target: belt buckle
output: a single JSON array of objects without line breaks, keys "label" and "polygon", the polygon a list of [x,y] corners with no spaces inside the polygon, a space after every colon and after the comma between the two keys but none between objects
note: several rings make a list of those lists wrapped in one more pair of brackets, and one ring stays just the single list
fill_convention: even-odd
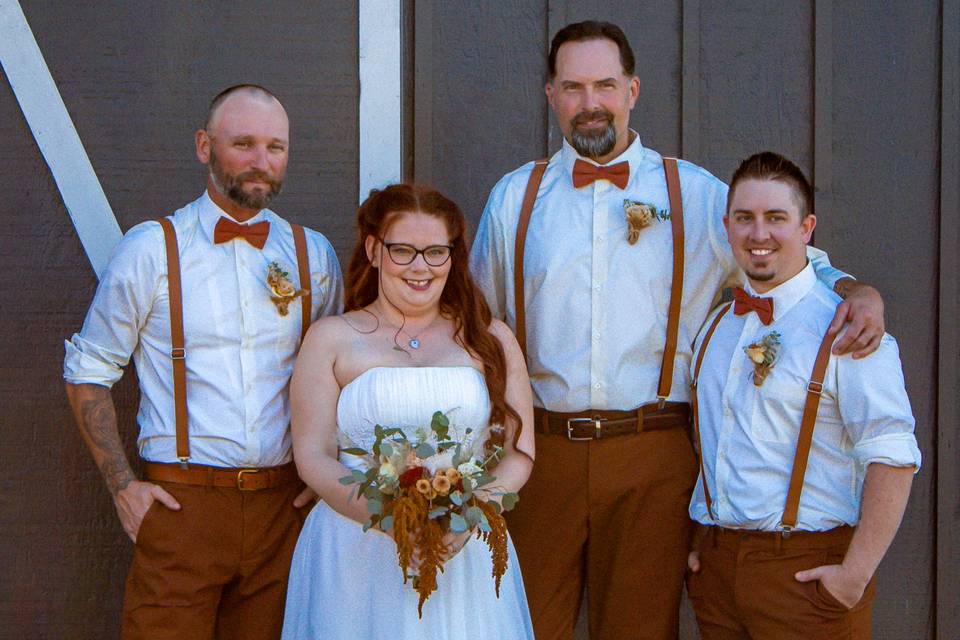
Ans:
[{"label": "belt buckle", "polygon": [[[567,419],[567,436],[569,441],[588,441],[601,438],[601,422],[605,421],[605,418],[595,417],[593,418],[575,418]],[[575,424],[592,424],[595,426],[595,435],[588,437],[575,437],[572,435],[573,431],[572,431]]]},{"label": "belt buckle", "polygon": [[244,487],[244,474],[256,474],[260,472],[260,469],[243,469],[238,471],[236,481],[237,486],[238,490],[243,491],[251,491],[256,490],[252,488],[248,488]]}]

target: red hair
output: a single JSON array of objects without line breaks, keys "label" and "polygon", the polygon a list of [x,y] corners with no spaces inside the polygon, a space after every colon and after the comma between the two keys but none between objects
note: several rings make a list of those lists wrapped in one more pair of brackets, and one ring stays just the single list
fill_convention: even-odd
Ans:
[{"label": "red hair", "polygon": [[[384,237],[389,226],[399,213],[416,212],[436,217],[444,222],[450,237],[451,251],[451,268],[439,302],[441,314],[454,320],[455,337],[470,354],[481,362],[491,405],[490,423],[494,425],[504,425],[516,450],[521,422],[519,414],[505,401],[507,369],[505,354],[501,343],[489,330],[492,314],[482,293],[473,280],[469,270],[465,217],[457,205],[435,189],[420,185],[396,184],[381,190],[374,190],[359,208],[357,216],[358,238],[346,273],[345,311],[362,309],[378,298],[378,270],[372,266],[365,249],[366,239],[371,236],[379,241]],[[503,433],[490,435],[496,444],[503,444]]]}]

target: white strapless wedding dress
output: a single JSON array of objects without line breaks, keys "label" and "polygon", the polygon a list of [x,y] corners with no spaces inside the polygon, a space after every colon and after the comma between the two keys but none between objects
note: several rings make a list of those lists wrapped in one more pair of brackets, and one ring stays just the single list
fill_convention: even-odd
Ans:
[{"label": "white strapless wedding dress", "polygon": [[[481,540],[471,539],[462,550],[445,564],[443,573],[438,574],[438,587],[424,605],[422,620],[417,615],[418,596],[409,582],[404,585],[393,539],[380,531],[362,531],[361,525],[337,513],[322,502],[312,510],[301,533],[292,562],[283,629],[283,640],[484,640],[518,640],[534,638],[518,562],[511,542],[508,568],[501,581],[500,598],[496,597],[489,549]],[[409,437],[415,427],[428,427],[434,411],[443,411],[451,421],[451,434],[471,428],[478,447],[487,436],[490,405],[483,374],[471,367],[379,368],[369,369],[343,388],[338,401],[337,414],[340,440],[370,450],[374,442],[374,425],[404,427]],[[357,462],[344,459],[342,463],[355,466]]]}]

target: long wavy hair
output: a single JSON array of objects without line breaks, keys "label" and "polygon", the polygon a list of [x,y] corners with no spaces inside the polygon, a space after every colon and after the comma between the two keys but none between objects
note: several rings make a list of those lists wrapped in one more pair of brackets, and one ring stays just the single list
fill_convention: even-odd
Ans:
[{"label": "long wavy hair", "polygon": [[379,294],[379,270],[371,264],[365,249],[366,239],[371,236],[379,242],[384,238],[390,225],[404,212],[418,212],[439,218],[445,223],[452,247],[450,260],[451,266],[439,303],[441,314],[453,320],[455,330],[454,337],[468,353],[481,362],[491,405],[490,424],[503,426],[504,431],[495,430],[490,434],[494,444],[502,445],[508,436],[516,450],[528,455],[517,447],[521,422],[520,415],[505,401],[507,369],[505,354],[500,342],[489,330],[492,315],[483,295],[469,272],[465,217],[457,205],[435,189],[420,185],[396,184],[380,190],[374,190],[360,207],[357,216],[357,241],[349,263],[346,278],[345,306],[347,311],[362,309],[376,300]]}]

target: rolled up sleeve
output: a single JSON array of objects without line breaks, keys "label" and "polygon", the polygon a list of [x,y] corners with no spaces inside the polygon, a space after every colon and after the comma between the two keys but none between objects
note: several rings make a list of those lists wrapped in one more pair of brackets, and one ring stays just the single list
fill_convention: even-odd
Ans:
[{"label": "rolled up sleeve", "polygon": [[130,230],[118,245],[100,282],[81,329],[65,342],[64,379],[69,384],[94,384],[110,387],[120,379],[138,343],[139,331],[150,311],[155,292],[162,279],[165,285],[165,267],[160,268],[157,260],[163,260],[161,230],[156,222],[140,224]]},{"label": "rolled up sleeve", "polygon": [[839,358],[837,364],[839,406],[844,425],[853,444],[852,455],[862,465],[876,463],[899,467],[915,467],[919,470],[921,463],[921,454],[914,435],[915,424],[906,390],[896,341],[890,335],[885,335],[878,350],[866,358],[855,360],[848,356]]}]

